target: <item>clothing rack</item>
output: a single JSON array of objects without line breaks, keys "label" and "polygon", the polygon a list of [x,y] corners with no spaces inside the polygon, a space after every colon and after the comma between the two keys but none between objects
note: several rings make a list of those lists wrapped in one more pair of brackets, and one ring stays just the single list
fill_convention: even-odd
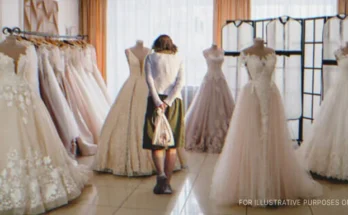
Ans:
[{"label": "clothing rack", "polygon": [[[298,123],[298,136],[295,140],[300,144],[303,140],[304,123],[310,121],[311,123],[314,119],[314,107],[316,102],[323,99],[324,95],[324,90],[323,77],[324,66],[336,66],[338,61],[334,60],[323,59],[324,49],[323,50],[324,43],[324,35],[320,32],[324,30],[323,27],[330,18],[337,17],[344,20],[348,15],[346,14],[339,14],[332,16],[324,16],[304,18],[292,18],[302,24],[301,47],[301,51],[281,50],[275,50],[276,54],[280,56],[286,56],[297,55],[301,57],[302,67],[301,65],[302,97],[301,96],[302,104],[302,113],[299,119],[295,119]],[[230,38],[223,38],[223,29],[227,26],[234,25],[238,28],[244,23],[250,24],[253,28],[252,36],[255,38],[258,37],[262,38],[266,41],[267,35],[266,31],[268,23],[276,19],[287,18],[286,16],[281,16],[283,17],[249,20],[251,19],[243,20],[227,20],[225,24],[222,28],[221,40],[223,45],[224,40],[230,40]],[[225,57],[237,57],[240,55],[240,51],[230,50],[225,50]],[[319,53],[315,50],[322,47],[320,65],[314,61],[318,58],[320,58]],[[305,112],[305,100],[310,102],[310,111]],[[310,79],[311,87],[305,87],[305,79]],[[312,63],[310,66],[305,64],[305,58],[309,58]],[[317,77],[319,71],[322,83],[318,83]],[[317,92],[314,86],[320,84],[320,92]],[[318,32],[323,35],[323,36],[318,37]],[[287,22],[281,22],[284,24]],[[309,35],[309,38],[305,37]]]},{"label": "clothing rack", "polygon": [[71,39],[84,39],[88,38],[88,35],[57,35],[46,33],[40,32],[24,31],[22,30],[18,27],[11,28],[7,27],[4,27],[2,30],[3,34],[8,35],[23,35],[23,36],[27,35],[34,36],[38,36],[48,38],[54,38]]}]

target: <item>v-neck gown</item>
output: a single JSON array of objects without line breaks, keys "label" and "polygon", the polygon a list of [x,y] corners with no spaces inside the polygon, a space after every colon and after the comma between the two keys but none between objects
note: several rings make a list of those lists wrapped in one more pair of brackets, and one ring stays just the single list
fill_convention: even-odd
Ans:
[{"label": "v-neck gown", "polygon": [[139,60],[129,49],[127,52],[130,71],[130,75],[118,95],[107,117],[100,136],[98,146],[98,150],[93,165],[95,171],[109,172],[116,175],[133,176],[151,175],[154,171],[150,152],[142,149],[143,133],[144,117],[146,110],[147,103],[148,89],[145,79],[143,67],[143,63],[145,59]]}]

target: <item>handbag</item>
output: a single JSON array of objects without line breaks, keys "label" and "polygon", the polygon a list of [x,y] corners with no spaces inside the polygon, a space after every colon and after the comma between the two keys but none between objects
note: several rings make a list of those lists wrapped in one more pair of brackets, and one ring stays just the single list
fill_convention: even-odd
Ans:
[{"label": "handbag", "polygon": [[155,146],[166,149],[170,147],[174,146],[174,136],[168,121],[165,115],[164,116],[164,112],[161,108],[157,108],[154,113],[154,115],[152,118],[152,122],[155,128],[152,140],[152,145]]}]

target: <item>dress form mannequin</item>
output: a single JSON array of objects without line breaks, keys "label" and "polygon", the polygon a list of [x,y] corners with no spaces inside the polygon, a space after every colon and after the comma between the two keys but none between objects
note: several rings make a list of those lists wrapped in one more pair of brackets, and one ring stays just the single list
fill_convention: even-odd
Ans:
[{"label": "dress form mannequin", "polygon": [[[149,54],[150,50],[149,48],[145,47],[144,46],[143,41],[141,40],[137,40],[135,46],[134,46],[128,49],[141,61],[144,61],[142,60],[146,58],[145,57]],[[128,53],[126,49],[126,55],[127,57],[129,53]]]},{"label": "dress form mannequin", "polygon": [[264,40],[260,38],[255,38],[254,40],[254,44],[250,47],[245,49],[243,52],[248,55],[255,55],[261,58],[261,59],[264,58],[269,54],[274,53],[274,50],[270,48],[264,46]]},{"label": "dress form mannequin", "polygon": [[211,55],[216,56],[216,57],[224,54],[224,51],[222,49],[218,48],[219,47],[215,44],[212,44],[212,46],[210,48],[206,49],[203,51],[203,55],[206,56]]},{"label": "dress form mannequin", "polygon": [[[19,59],[22,54],[25,54],[27,47],[17,42],[16,37],[12,35],[10,35],[1,43],[0,44],[0,52],[1,52],[12,58],[16,62],[18,62]],[[17,72],[17,63],[15,63],[15,69]]]}]

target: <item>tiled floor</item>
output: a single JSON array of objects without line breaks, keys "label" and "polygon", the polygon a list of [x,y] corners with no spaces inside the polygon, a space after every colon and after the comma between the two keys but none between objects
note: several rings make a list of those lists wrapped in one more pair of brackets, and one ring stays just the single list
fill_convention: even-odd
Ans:
[{"label": "tiled floor", "polygon": [[[213,169],[218,155],[209,154],[189,153],[188,158],[189,168],[183,171],[174,174],[172,187],[176,192],[172,195],[164,195],[158,196],[151,193],[155,182],[155,176],[151,177],[136,178],[118,177],[106,174],[94,174],[91,185],[85,188],[81,197],[72,202],[68,205],[53,211],[47,214],[54,215],[168,215],[254,215],[343,215],[348,214],[348,184],[337,184],[322,180],[320,182],[324,187],[324,196],[320,199],[338,201],[339,206],[327,206],[322,203],[315,206],[281,207],[279,208],[254,208],[242,206],[226,207],[219,207],[214,205],[209,198],[209,191]],[[88,164],[92,162],[93,157],[89,157],[78,160],[82,163]]]}]

